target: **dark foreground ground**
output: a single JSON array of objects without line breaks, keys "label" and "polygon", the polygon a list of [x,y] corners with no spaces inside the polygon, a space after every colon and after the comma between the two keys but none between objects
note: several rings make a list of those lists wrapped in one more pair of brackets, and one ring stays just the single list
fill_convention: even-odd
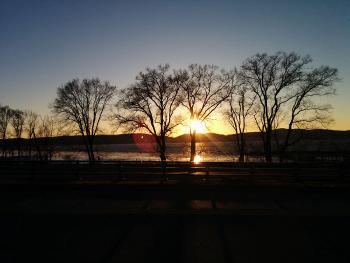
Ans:
[{"label": "dark foreground ground", "polygon": [[236,182],[196,182],[163,181],[152,180],[145,182],[129,181],[107,182],[88,181],[64,182],[0,183],[0,262],[195,262],[350,262],[349,238],[350,234],[350,188],[348,183],[282,183],[277,181],[240,183]]},{"label": "dark foreground ground", "polygon": [[306,217],[290,216],[286,217],[272,216],[231,216],[221,217],[165,215],[151,216],[124,216],[87,214],[73,215],[46,215],[2,216],[1,221],[1,262],[349,262],[348,242],[349,234],[349,218],[340,216],[334,217],[320,217],[310,216]]}]

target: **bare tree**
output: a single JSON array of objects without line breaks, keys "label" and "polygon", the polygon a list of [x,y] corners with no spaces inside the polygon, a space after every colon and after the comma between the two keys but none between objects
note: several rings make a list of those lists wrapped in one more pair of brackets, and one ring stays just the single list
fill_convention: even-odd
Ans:
[{"label": "bare tree", "polygon": [[118,113],[114,116],[118,123],[130,131],[143,130],[150,134],[154,137],[158,147],[161,161],[166,161],[166,138],[180,122],[175,116],[175,112],[180,104],[179,87],[175,85],[173,77],[169,72],[170,67],[167,65],[159,65],[156,69],[147,68],[145,72],[140,72],[136,78],[136,83],[129,87],[121,91],[119,103],[117,103]]},{"label": "bare tree", "polygon": [[[213,65],[204,65],[192,64],[185,70],[177,70],[175,79],[177,86],[181,88],[181,92],[183,97],[182,105],[187,109],[191,122],[196,120],[202,122],[208,119],[211,114],[218,108],[220,104],[226,100],[228,96],[227,88],[230,84],[232,80],[232,72],[226,73],[222,72],[218,72],[218,67]],[[193,162],[196,154],[196,129],[190,128],[191,146],[191,152],[190,161]]]},{"label": "bare tree", "polygon": [[296,90],[292,99],[287,106],[286,115],[288,125],[286,134],[281,143],[277,140],[277,146],[278,146],[280,162],[284,161],[286,150],[292,145],[296,143],[301,139],[302,133],[291,141],[291,136],[293,128],[304,129],[320,127],[326,127],[333,121],[330,115],[330,113],[332,106],[328,104],[317,103],[315,99],[335,94],[335,88],[332,86],[334,82],[338,80],[337,75],[337,69],[326,66],[322,66],[305,74],[303,82]]},{"label": "bare tree", "polygon": [[[28,135],[29,143],[29,150],[28,148],[29,153],[29,157],[31,160],[32,156],[32,144],[33,140],[34,142],[37,147],[36,136],[36,135],[38,127],[38,114],[32,111],[28,111],[27,113],[26,111],[26,117],[27,115],[25,129]],[[39,159],[40,157],[40,148],[36,147],[39,155]]]},{"label": "bare tree", "polygon": [[229,108],[224,113],[229,123],[235,132],[236,138],[236,143],[239,154],[239,161],[244,163],[245,159],[245,134],[248,123],[248,118],[252,115],[252,111],[254,104],[256,96],[252,93],[247,85],[243,81],[238,79],[231,87],[228,100],[227,100]]},{"label": "bare tree", "polygon": [[[242,65],[240,71],[240,75],[250,87],[252,92],[256,94],[258,106],[255,110],[254,118],[261,133],[264,147],[265,158],[267,162],[272,162],[272,132],[278,116],[285,107],[294,101],[298,100],[297,97],[301,95],[301,91],[302,87],[309,86],[322,87],[328,81],[330,77],[337,74],[335,69],[327,67],[317,68],[310,72],[305,66],[313,60],[308,56],[302,57],[295,53],[278,52],[274,55],[262,54],[258,54],[247,59]],[[325,72],[331,73],[329,77],[325,79],[318,77]],[[295,103],[297,113],[304,103]],[[313,95],[305,97],[312,99]],[[294,118],[293,123],[297,120]]]},{"label": "bare tree", "polygon": [[45,117],[41,118],[40,125],[38,131],[38,136],[42,138],[42,145],[43,149],[39,151],[39,158],[43,157],[48,160],[51,160],[53,156],[54,152],[54,147],[55,147],[54,143],[54,139],[53,137],[57,135],[56,131],[57,133],[58,128],[57,128],[55,119],[51,116],[43,116]]},{"label": "bare tree", "polygon": [[25,112],[24,112],[20,110],[13,110],[13,112],[10,121],[13,128],[15,138],[17,139],[17,155],[20,159],[21,155],[21,141],[24,128],[24,127],[26,116]]},{"label": "bare tree", "polygon": [[2,142],[2,155],[6,157],[6,151],[7,153],[6,145],[6,141],[8,133],[8,129],[13,112],[13,110],[8,106],[1,106],[0,104],[0,134]]},{"label": "bare tree", "polygon": [[73,79],[57,89],[57,97],[52,106],[53,112],[63,119],[63,121],[74,125],[82,136],[90,162],[94,161],[94,140],[96,135],[99,130],[99,125],[101,121],[104,111],[108,104],[112,99],[115,93],[116,87],[111,85],[108,81],[103,82],[96,78],[91,79],[84,79],[80,82],[79,79]]}]

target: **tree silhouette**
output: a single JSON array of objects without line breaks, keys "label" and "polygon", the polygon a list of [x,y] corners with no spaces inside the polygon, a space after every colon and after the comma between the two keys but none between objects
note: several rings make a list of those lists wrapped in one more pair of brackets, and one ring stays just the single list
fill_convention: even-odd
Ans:
[{"label": "tree silhouette", "polygon": [[179,106],[181,97],[179,95],[180,88],[174,84],[173,76],[169,73],[170,67],[167,65],[159,65],[156,69],[147,68],[145,72],[140,72],[136,78],[135,84],[121,91],[120,98],[117,104],[118,113],[114,116],[119,125],[130,131],[143,130],[154,136],[157,144],[161,161],[166,161],[166,138],[180,122],[175,116],[175,112]]},{"label": "tree silhouette", "polygon": [[33,140],[36,146],[39,157],[40,160],[41,158],[40,149],[36,141],[36,135],[38,127],[38,121],[39,115],[36,113],[32,111],[30,111],[26,112],[26,116],[27,114],[25,129],[28,135],[29,143],[29,147],[28,151],[30,160],[32,157],[32,144]]},{"label": "tree silhouette", "polygon": [[[181,88],[183,99],[181,103],[187,110],[191,121],[197,120],[203,122],[209,118],[209,117],[219,106],[223,102],[228,98],[229,94],[227,90],[229,84],[230,86],[232,78],[231,73],[218,72],[218,67],[213,65],[205,65],[191,64],[188,69],[182,70],[178,70],[176,73],[175,82],[177,86]],[[191,128],[190,127],[191,147],[190,161],[193,162],[196,154],[196,130]]]},{"label": "tree silhouette", "polygon": [[72,124],[77,128],[83,139],[90,162],[94,161],[94,140],[96,135],[99,130],[99,125],[106,107],[113,97],[115,93],[116,87],[111,85],[108,81],[103,82],[97,78],[91,79],[84,79],[80,82],[79,79],[73,79],[57,89],[57,97],[52,106],[53,112],[57,114],[64,122]]},{"label": "tree silhouette", "polygon": [[[289,105],[293,105],[294,112],[292,115],[305,116],[305,110],[301,109],[308,104],[307,108],[312,109],[313,105],[312,100],[316,95],[314,92],[323,90],[323,87],[330,87],[338,70],[327,67],[322,67],[309,71],[305,66],[311,62],[309,55],[302,57],[295,53],[278,52],[274,55],[262,54],[257,54],[244,61],[240,69],[239,74],[243,78],[257,98],[257,105],[254,116],[257,125],[261,133],[261,137],[263,141],[266,162],[272,162],[272,130],[277,127],[276,123],[283,111],[287,111]],[[290,133],[293,125],[298,120],[294,117],[291,117]],[[289,136],[287,135],[284,146],[288,146]],[[323,92],[318,92],[317,96],[324,94]],[[303,96],[305,92],[310,95]]]},{"label": "tree silhouette", "polygon": [[[39,158],[43,158],[43,157],[48,160],[51,160],[53,156],[54,152],[54,146],[55,148],[53,137],[58,135],[58,127],[57,127],[55,119],[51,116],[45,116],[40,119],[40,121],[38,131],[37,133],[39,137],[43,138],[42,141],[42,148],[41,150],[39,146],[38,149]],[[35,133],[35,137],[37,136]],[[36,138],[35,141],[37,141]]]},{"label": "tree silhouette", "polygon": [[234,76],[233,83],[230,90],[229,96],[227,100],[228,104],[228,109],[224,113],[229,123],[235,132],[236,138],[236,143],[239,155],[239,161],[244,163],[245,159],[245,144],[246,146],[245,138],[245,134],[248,123],[248,118],[252,116],[253,108],[255,101],[256,96],[251,92],[249,88],[244,82],[245,81]]},{"label": "tree silhouette", "polygon": [[279,157],[281,162],[284,161],[286,150],[292,145],[299,141],[301,137],[297,137],[291,140],[292,129],[295,128],[302,129],[320,127],[326,127],[333,121],[330,116],[331,105],[327,104],[318,103],[315,101],[321,97],[335,94],[335,90],[332,86],[335,81],[338,80],[337,75],[337,69],[326,66],[321,66],[321,67],[314,69],[310,72],[305,73],[302,84],[296,89],[293,98],[287,106],[285,113],[288,124],[287,132],[284,138],[282,138],[282,143],[277,137],[277,144],[279,152]]},{"label": "tree silhouette", "polygon": [[1,106],[0,104],[0,134],[2,142],[2,156],[6,157],[7,150],[6,147],[6,141],[8,133],[8,129],[13,112],[13,110],[8,106]]},{"label": "tree silhouette", "polygon": [[10,122],[13,128],[15,138],[17,139],[17,155],[20,159],[21,155],[21,140],[24,129],[24,127],[26,116],[25,112],[22,111],[17,109],[18,110],[13,110]]}]

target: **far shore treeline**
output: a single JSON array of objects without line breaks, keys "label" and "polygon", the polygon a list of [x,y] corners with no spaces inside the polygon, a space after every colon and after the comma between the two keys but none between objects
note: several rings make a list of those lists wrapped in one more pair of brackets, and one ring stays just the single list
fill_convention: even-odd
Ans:
[{"label": "far shore treeline", "polygon": [[[121,90],[107,81],[96,78],[70,80],[58,88],[56,97],[49,106],[52,112],[51,116],[42,116],[29,110],[13,109],[9,106],[0,105],[0,120],[1,158],[35,159],[44,160],[51,159],[60,136],[65,134],[78,135],[91,163],[95,160],[95,144],[99,144],[103,134],[102,123],[108,123],[123,134],[138,133],[148,134],[155,144],[161,161],[167,161],[167,144],[172,140],[177,140],[171,136],[177,128],[183,125],[189,125],[189,135],[180,137],[190,144],[190,161],[194,161],[197,153],[196,142],[206,137],[198,133],[198,123],[203,126],[216,113],[221,119],[232,127],[233,136],[227,136],[234,144],[240,161],[244,162],[247,151],[247,139],[254,134],[255,140],[260,142],[261,150],[266,162],[272,162],[272,156],[278,156],[280,162],[286,161],[290,149],[308,135],[312,129],[326,129],[333,121],[331,114],[332,105],[323,103],[325,97],[335,94],[334,82],[338,80],[338,69],[327,66],[314,66],[310,56],[302,56],[295,53],[278,52],[273,54],[260,53],[248,58],[238,67],[228,70],[221,69],[217,66],[192,64],[185,68],[171,68],[168,64],[146,69],[137,75],[133,84]],[[259,132],[247,133],[247,126],[254,129]]]}]

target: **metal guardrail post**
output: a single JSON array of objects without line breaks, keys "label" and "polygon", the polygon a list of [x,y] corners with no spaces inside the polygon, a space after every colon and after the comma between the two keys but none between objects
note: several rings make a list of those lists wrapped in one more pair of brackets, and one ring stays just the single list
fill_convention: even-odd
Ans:
[{"label": "metal guardrail post", "polygon": [[189,168],[188,166],[188,174],[190,175],[194,172],[192,170],[193,164],[191,161]]},{"label": "metal guardrail post", "polygon": [[123,173],[122,166],[122,162],[120,161],[118,161],[118,176],[119,180],[120,180],[124,181],[126,179]]},{"label": "metal guardrail post", "polygon": [[251,176],[254,176],[255,174],[255,169],[254,165],[251,165],[250,167],[250,171],[249,172]]},{"label": "metal guardrail post", "polygon": [[118,180],[121,180],[122,173],[121,166],[121,161],[118,161],[118,167],[117,165],[118,171]]},{"label": "metal guardrail post", "polygon": [[34,166],[35,168],[34,164],[36,163],[32,162],[30,164],[30,170],[31,176],[30,176],[32,181],[35,181],[35,170]]},{"label": "metal guardrail post", "polygon": [[295,182],[299,182],[300,180],[300,176],[299,178],[301,167],[298,166],[296,167],[291,171],[293,171],[292,175],[293,177]]},{"label": "metal guardrail post", "polygon": [[343,164],[339,164],[337,168],[337,172],[339,181],[342,182],[344,181],[345,177],[345,168]]},{"label": "metal guardrail post", "polygon": [[[124,181],[126,180],[126,174],[122,172],[122,170],[121,171],[121,180]],[[127,171],[127,164],[125,164],[125,167]],[[121,165],[120,168],[121,170],[122,168],[122,167]]]},{"label": "metal guardrail post", "polygon": [[210,168],[210,166],[208,165],[206,165],[206,174],[205,172],[206,176],[206,181],[209,182]]},{"label": "metal guardrail post", "polygon": [[75,174],[76,180],[79,180],[77,181],[81,180],[79,173],[79,160],[77,160],[75,164],[76,168],[75,170]]},{"label": "metal guardrail post", "polygon": [[162,161],[161,163],[162,175],[164,181],[168,180],[166,169],[167,169],[167,165],[166,161]]}]

